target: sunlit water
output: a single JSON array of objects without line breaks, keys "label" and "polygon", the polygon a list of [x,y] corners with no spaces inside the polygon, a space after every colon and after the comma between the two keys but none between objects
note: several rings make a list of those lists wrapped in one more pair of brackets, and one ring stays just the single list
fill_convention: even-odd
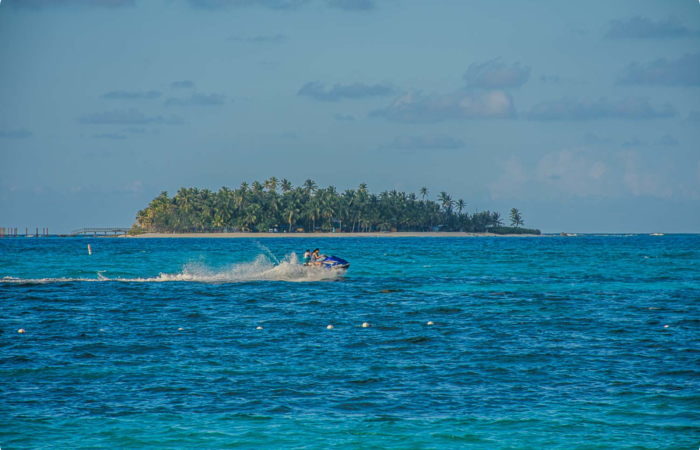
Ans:
[{"label": "sunlit water", "polygon": [[[0,447],[4,449],[346,448],[621,449],[697,449],[700,443],[700,236],[596,236],[528,238],[448,238],[266,239],[264,243],[247,239],[0,239]],[[302,268],[296,259],[307,247],[350,260],[348,274]]]}]

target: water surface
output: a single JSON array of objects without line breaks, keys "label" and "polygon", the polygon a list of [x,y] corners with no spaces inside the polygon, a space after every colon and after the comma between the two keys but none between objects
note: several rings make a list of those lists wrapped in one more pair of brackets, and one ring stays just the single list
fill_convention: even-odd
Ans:
[{"label": "water surface", "polygon": [[[571,238],[475,238],[237,239],[1,239],[0,246],[0,444],[3,449],[102,448],[314,448],[655,449],[695,449],[700,443],[700,235],[590,236]],[[294,255],[316,247],[349,260],[352,265],[346,276],[301,269]]]}]

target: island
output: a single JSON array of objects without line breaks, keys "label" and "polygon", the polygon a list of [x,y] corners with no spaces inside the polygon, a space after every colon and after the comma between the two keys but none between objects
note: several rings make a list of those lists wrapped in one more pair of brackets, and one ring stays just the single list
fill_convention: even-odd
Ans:
[{"label": "island", "polygon": [[396,233],[409,236],[418,236],[438,233],[442,235],[541,235],[540,229],[523,228],[524,222],[521,212],[516,208],[511,208],[508,227],[499,212],[486,210],[468,213],[464,199],[455,200],[445,191],[439,192],[436,200],[430,200],[428,187],[421,188],[418,194],[402,192],[395,190],[371,193],[364,182],[355,189],[347,189],[341,193],[333,186],[319,188],[315,182],[309,179],[296,188],[286,179],[272,178],[262,182],[242,183],[238,189],[222,187],[217,193],[208,189],[182,188],[171,198],[167,192],[162,192],[137,214],[129,235],[138,236],[147,234],[180,235],[263,233],[281,234],[314,233],[360,236],[375,233]]}]

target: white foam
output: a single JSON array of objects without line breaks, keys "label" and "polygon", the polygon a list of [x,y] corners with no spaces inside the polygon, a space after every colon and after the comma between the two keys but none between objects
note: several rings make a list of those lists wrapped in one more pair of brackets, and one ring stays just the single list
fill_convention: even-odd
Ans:
[{"label": "white foam", "polygon": [[161,273],[156,277],[118,278],[108,278],[98,271],[97,278],[57,278],[23,279],[11,277],[6,277],[0,280],[0,283],[17,284],[45,284],[65,282],[187,282],[214,283],[233,283],[255,281],[277,281],[300,282],[329,281],[335,280],[344,276],[344,271],[331,270],[315,267],[309,267],[299,264],[295,254],[290,254],[277,264],[272,263],[266,255],[258,255],[253,262],[233,264],[224,268],[212,268],[200,263],[187,263],[181,272],[172,274],[166,273]]}]

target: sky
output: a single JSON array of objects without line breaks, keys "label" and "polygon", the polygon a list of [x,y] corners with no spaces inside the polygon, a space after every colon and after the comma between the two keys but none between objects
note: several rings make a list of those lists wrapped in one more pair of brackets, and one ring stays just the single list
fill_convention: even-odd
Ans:
[{"label": "sky", "polygon": [[131,226],[137,211],[163,190],[173,195],[181,186],[216,189],[276,176],[298,185],[308,178],[341,191],[366,182],[372,192],[395,189],[416,192],[425,185],[434,199],[441,190],[466,201],[468,211],[521,209],[526,224],[546,232],[700,232],[700,4],[699,0],[565,1],[415,0],[0,0],[0,227],[47,228],[54,234],[79,228]]}]

